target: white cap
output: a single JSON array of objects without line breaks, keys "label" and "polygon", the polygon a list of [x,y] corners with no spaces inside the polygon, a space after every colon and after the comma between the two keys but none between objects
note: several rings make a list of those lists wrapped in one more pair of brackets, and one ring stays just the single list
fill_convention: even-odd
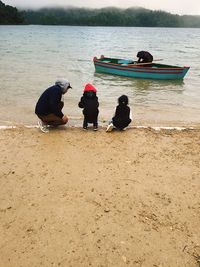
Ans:
[{"label": "white cap", "polygon": [[68,90],[66,89],[72,88],[70,85],[70,83],[67,79],[63,78],[59,78],[55,81],[55,85],[57,85],[61,87],[63,93],[64,93]]}]

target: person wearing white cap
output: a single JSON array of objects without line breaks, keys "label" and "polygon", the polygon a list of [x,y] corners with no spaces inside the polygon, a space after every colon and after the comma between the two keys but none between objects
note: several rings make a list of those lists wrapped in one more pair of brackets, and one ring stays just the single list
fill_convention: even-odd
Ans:
[{"label": "person wearing white cap", "polygon": [[57,126],[66,124],[68,121],[68,117],[62,113],[62,109],[65,103],[61,100],[63,95],[67,92],[69,88],[72,88],[69,81],[64,78],[60,78],[55,81],[55,85],[52,86],[48,88],[43,92],[38,101],[35,108],[35,112],[37,116],[38,116],[40,120],[38,123],[40,129],[44,132],[48,132],[49,130],[49,126]]}]

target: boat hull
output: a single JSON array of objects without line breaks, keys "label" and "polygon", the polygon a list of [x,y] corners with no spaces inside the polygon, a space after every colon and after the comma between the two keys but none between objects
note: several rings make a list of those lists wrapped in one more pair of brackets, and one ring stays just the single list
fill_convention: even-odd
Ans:
[{"label": "boat hull", "polygon": [[[102,58],[100,59],[94,58],[94,63],[96,72],[106,73],[116,75],[136,78],[149,79],[159,79],[166,80],[183,79],[189,69],[189,67],[182,67],[172,66],[161,64],[157,64],[153,63],[151,67],[138,65],[136,64],[130,63],[131,61],[130,60],[114,59],[113,60],[109,58]],[[116,62],[123,62],[121,63],[113,63],[113,61]]]}]

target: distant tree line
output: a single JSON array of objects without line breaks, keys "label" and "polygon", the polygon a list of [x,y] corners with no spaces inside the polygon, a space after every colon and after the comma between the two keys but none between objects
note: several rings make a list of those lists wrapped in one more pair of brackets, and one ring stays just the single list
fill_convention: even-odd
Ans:
[{"label": "distant tree line", "polygon": [[5,5],[1,0],[0,2],[0,24],[22,24],[24,22],[24,18],[22,18],[22,14],[19,13],[21,12],[18,12],[17,8],[7,5]]},{"label": "distant tree line", "polygon": [[142,8],[135,8],[121,9],[112,7],[99,9],[77,8],[45,8],[37,10],[31,10],[17,11],[17,9],[10,6],[7,6],[0,1],[0,24],[19,24],[23,22],[23,24],[52,25],[64,25],[87,26],[121,26],[144,27],[193,27],[200,28],[200,16],[191,16],[187,15],[181,16],[162,11],[154,11]]},{"label": "distant tree line", "polygon": [[130,8],[126,9],[112,8],[92,9],[80,8],[69,8],[65,9],[57,8],[53,8],[49,9],[45,8],[46,9],[34,10],[36,11],[31,10],[23,11],[22,14],[24,18],[24,23],[27,24],[55,25],[66,25],[99,26],[122,26],[145,27],[200,27],[200,16],[187,16],[189,15],[181,16],[172,14],[162,11],[154,11],[142,8]]}]

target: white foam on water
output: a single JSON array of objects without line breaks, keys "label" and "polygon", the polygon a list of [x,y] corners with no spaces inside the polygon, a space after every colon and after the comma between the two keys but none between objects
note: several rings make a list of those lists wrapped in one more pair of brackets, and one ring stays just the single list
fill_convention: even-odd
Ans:
[{"label": "white foam on water", "polygon": [[[179,131],[186,130],[193,130],[196,128],[190,127],[181,127],[165,126],[131,126],[127,128],[136,129],[152,129],[156,131],[165,130],[175,130]],[[14,129],[18,127],[14,125],[6,126],[6,125],[4,126],[0,126],[0,130],[10,129]],[[38,125],[24,125],[25,128],[30,128],[28,129],[35,128],[39,128]],[[67,126],[67,128],[79,128],[81,127],[74,125],[76,126]]]},{"label": "white foam on water", "polygon": [[166,130],[179,130],[177,131],[186,130],[192,130],[195,128],[191,127],[183,127],[167,126],[133,126],[129,128],[135,129],[133,128],[141,129],[139,128],[148,129],[153,129],[157,131],[159,131],[163,129]]},{"label": "white foam on water", "polygon": [[0,126],[0,129],[9,129],[18,128],[16,126]]}]

